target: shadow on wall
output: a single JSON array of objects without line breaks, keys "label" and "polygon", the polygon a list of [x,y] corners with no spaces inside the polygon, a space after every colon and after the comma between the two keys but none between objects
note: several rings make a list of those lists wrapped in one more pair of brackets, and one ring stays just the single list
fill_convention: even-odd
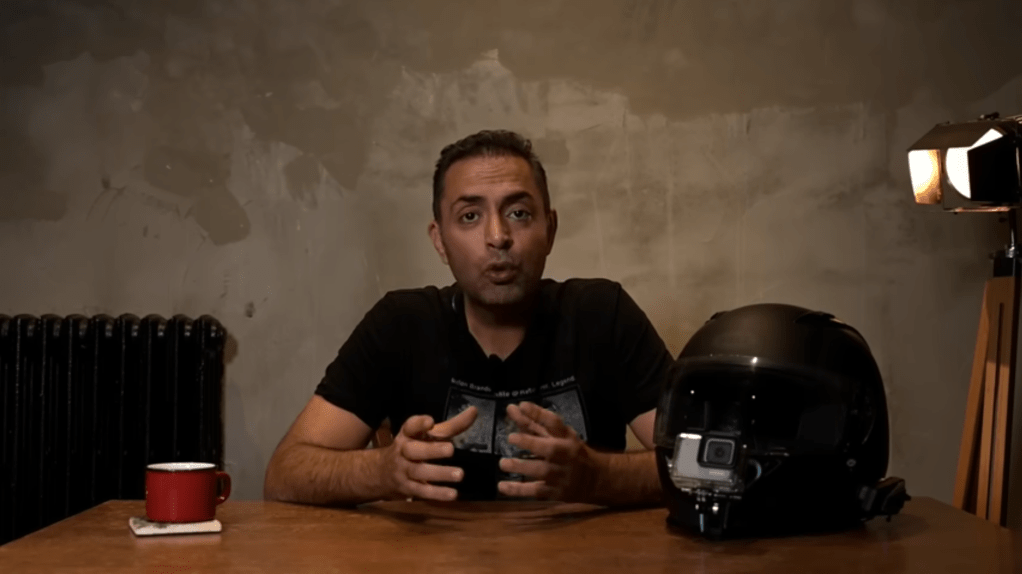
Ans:
[{"label": "shadow on wall", "polygon": [[[9,94],[36,88],[50,89],[62,79],[46,66],[68,62],[93,67],[91,103],[100,115],[96,131],[114,141],[136,128],[142,136],[135,159],[114,158],[101,179],[85,189],[96,189],[100,196],[114,192],[145,193],[145,185],[166,193],[182,214],[195,220],[215,246],[233,243],[248,237],[251,225],[245,209],[229,188],[230,158],[235,149],[234,135],[248,129],[261,144],[285,143],[301,151],[282,171],[294,199],[307,202],[312,187],[327,173],[346,189],[352,189],[366,162],[366,128],[358,118],[372,118],[386,88],[377,86],[368,75],[380,76],[380,67],[346,53],[326,62],[310,46],[279,46],[272,23],[278,19],[270,8],[257,17],[202,0],[123,3],[92,1],[0,4],[0,90]],[[28,120],[12,112],[0,117],[0,151],[18,160],[0,166],[0,184],[6,196],[0,211],[0,221],[18,219],[55,220],[65,216],[68,190],[50,191],[43,187],[45,150],[37,150],[25,135]],[[309,26],[373,30],[353,10],[338,6]],[[126,88],[101,73],[108,61],[135,58],[137,85]],[[113,100],[130,102],[131,113],[101,117]],[[334,42],[342,48],[351,38]]]},{"label": "shadow on wall", "polygon": [[43,155],[33,142],[20,131],[11,126],[6,115],[0,114],[0,158],[4,158],[0,163],[0,190],[15,190],[19,192],[17,197],[6,197],[0,204],[0,222],[23,219],[34,219],[46,221],[55,221],[61,219],[67,212],[66,198],[62,195],[46,188],[45,179],[46,162]]},{"label": "shadow on wall", "polygon": [[[263,471],[268,461],[262,456],[258,440],[249,429],[245,409],[246,401],[242,394],[242,386],[230,383],[230,365],[237,356],[239,348],[238,342],[229,332],[224,350],[225,372],[224,431],[225,435],[224,470],[230,474],[232,479],[232,487],[231,500],[262,500]],[[249,403],[256,399],[250,398]]]},{"label": "shadow on wall", "polygon": [[[0,90],[46,86],[50,64],[72,61],[84,54],[95,64],[143,54],[142,80],[127,118],[143,117],[148,125],[139,164],[120,167],[177,199],[217,246],[239,241],[251,231],[245,210],[226,185],[226,159],[234,149],[232,135],[241,124],[261,142],[286,143],[301,152],[282,170],[291,194],[300,202],[308,201],[310,187],[325,174],[350,191],[367,165],[371,125],[406,70],[433,72],[464,68],[482,51],[495,49],[520,80],[566,78],[625,94],[634,113],[659,113],[673,119],[780,105],[809,106],[843,102],[871,102],[895,108],[909,101],[919,85],[928,85],[956,100],[966,100],[994,89],[1014,74],[1008,68],[984,64],[1012,52],[1020,5],[1003,6],[995,20],[987,3],[954,1],[935,6],[921,0],[906,0],[895,5],[874,0],[830,3],[791,0],[784,9],[756,4],[567,0],[524,11],[513,0],[499,0],[492,6],[448,0],[442,10],[423,2],[270,3],[248,8],[205,0],[155,0],[145,3],[103,0],[0,3]],[[63,216],[67,198],[42,186],[42,166],[32,145],[0,145],[18,159],[0,166],[0,183],[6,194],[0,219],[55,219]],[[969,34],[947,34],[949,22],[986,31],[983,43],[972,42]],[[14,117],[5,128],[0,117],[0,142],[17,142],[20,118]],[[567,159],[565,147],[537,145],[552,165]],[[903,37],[898,58],[888,57],[891,37]],[[109,96],[109,86],[96,85],[93,102]],[[111,181],[120,182],[125,174],[106,174]]]},{"label": "shadow on wall", "polygon": [[262,500],[263,471],[266,467],[267,460],[262,456],[259,444],[248,428],[244,406],[246,402],[238,385],[226,384],[225,449],[225,470],[232,476],[232,491],[231,498],[237,500]]}]

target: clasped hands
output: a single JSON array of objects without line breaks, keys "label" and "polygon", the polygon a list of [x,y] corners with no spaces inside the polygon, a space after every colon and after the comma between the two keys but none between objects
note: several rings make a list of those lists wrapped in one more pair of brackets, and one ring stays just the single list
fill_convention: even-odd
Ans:
[{"label": "clasped hands", "polygon": [[[511,433],[508,438],[510,444],[531,453],[535,458],[502,458],[498,465],[504,472],[521,474],[525,481],[502,481],[498,483],[498,491],[506,496],[555,500],[569,502],[586,502],[590,500],[600,471],[600,455],[582,441],[574,430],[555,413],[530,402],[507,406],[507,416],[518,427],[518,432]],[[437,424],[427,415],[412,416],[406,421],[390,446],[384,449],[384,477],[395,497],[448,501],[457,499],[457,490],[432,483],[459,483],[464,477],[461,468],[432,464],[428,461],[454,456],[453,438],[471,427],[478,413],[476,407],[469,407],[451,419]]]}]

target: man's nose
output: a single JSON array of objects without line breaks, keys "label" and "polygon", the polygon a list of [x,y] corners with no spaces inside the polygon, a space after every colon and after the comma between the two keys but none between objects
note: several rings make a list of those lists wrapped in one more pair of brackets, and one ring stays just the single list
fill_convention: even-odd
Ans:
[{"label": "man's nose", "polygon": [[496,216],[490,217],[486,227],[486,238],[488,246],[497,249],[506,249],[510,247],[511,241],[510,229],[505,220],[497,214]]}]

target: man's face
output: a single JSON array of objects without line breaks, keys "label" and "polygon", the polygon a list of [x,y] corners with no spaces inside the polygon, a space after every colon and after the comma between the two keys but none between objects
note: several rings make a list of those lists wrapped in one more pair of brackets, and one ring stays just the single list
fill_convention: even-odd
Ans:
[{"label": "man's face", "polygon": [[522,301],[536,290],[543,274],[546,258],[552,248],[556,227],[556,213],[545,209],[528,162],[517,156],[473,157],[452,163],[445,176],[444,191],[440,200],[440,221],[431,222],[429,232],[434,245],[445,264],[449,265],[456,280],[468,297],[483,305],[512,305]]}]

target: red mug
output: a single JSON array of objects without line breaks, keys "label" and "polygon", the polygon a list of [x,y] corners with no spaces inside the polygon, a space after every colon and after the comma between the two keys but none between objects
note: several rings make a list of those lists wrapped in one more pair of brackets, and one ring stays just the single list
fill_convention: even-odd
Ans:
[{"label": "red mug", "polygon": [[148,464],[146,471],[146,515],[149,520],[157,522],[184,523],[208,521],[214,519],[217,506],[228,499],[231,489],[231,480],[227,473],[215,470],[215,464],[196,462]]}]

